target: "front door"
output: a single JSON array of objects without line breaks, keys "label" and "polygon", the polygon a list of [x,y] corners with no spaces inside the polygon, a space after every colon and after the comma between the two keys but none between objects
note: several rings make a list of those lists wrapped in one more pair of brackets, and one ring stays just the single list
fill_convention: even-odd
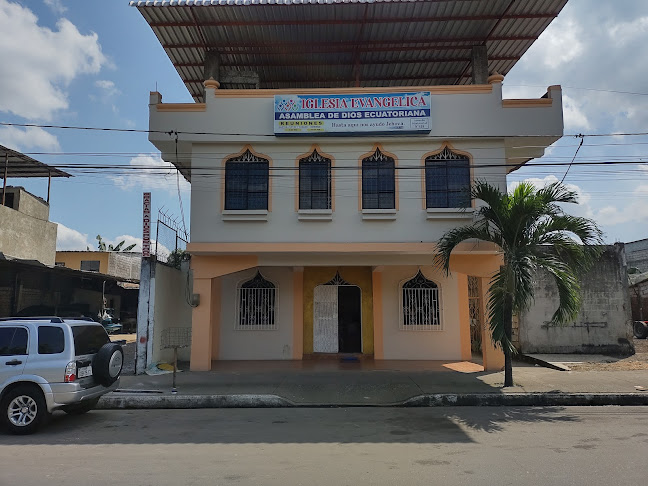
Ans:
[{"label": "front door", "polygon": [[344,353],[361,353],[361,292],[359,287],[355,286],[340,286],[338,289],[338,336],[339,352]]},{"label": "front door", "polygon": [[323,284],[318,286],[314,289],[313,336],[313,350],[317,353],[362,353],[361,324],[361,291],[359,287],[352,285]]}]

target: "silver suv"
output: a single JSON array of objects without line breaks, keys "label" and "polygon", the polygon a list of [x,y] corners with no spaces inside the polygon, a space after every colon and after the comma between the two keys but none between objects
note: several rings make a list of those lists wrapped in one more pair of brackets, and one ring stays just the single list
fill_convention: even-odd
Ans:
[{"label": "silver suv", "polygon": [[54,317],[31,317],[27,318],[0,318],[0,420],[11,433],[28,434],[34,432],[49,416],[54,410],[61,409],[70,414],[80,414],[90,411],[97,403],[100,396],[118,388],[123,361],[123,350],[119,344],[111,342],[103,326],[92,321]]}]

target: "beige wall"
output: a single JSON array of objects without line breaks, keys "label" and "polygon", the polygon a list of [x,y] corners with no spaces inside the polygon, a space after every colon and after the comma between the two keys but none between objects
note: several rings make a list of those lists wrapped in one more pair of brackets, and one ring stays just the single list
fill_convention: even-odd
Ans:
[{"label": "beige wall", "polygon": [[425,277],[437,283],[440,291],[442,331],[408,331],[399,329],[400,304],[399,297],[401,284],[416,275],[419,267],[413,266],[404,266],[392,267],[384,267],[382,275],[383,346],[385,359],[436,360],[461,360],[460,318],[459,305],[456,277],[451,274],[448,278],[439,270],[429,266],[420,267]]},{"label": "beige wall", "polygon": [[[158,263],[155,267],[155,282],[153,287],[155,303],[154,310],[154,319],[152,357],[152,362],[156,363],[162,361],[171,363],[173,359],[173,349],[162,349],[162,339],[164,330],[171,327],[178,328],[191,328],[191,308],[185,299],[186,297],[185,288],[187,280],[187,273]],[[178,349],[178,360],[189,361],[191,348],[186,347]]]},{"label": "beige wall", "polygon": [[264,360],[293,359],[293,268],[265,267],[260,267],[262,276],[276,285],[278,295],[276,318],[277,330],[252,331],[246,330],[235,330],[236,307],[237,303],[236,290],[239,284],[255,276],[257,269],[251,269],[224,276],[221,285],[221,317],[219,341],[218,360]]},{"label": "beige wall", "polygon": [[81,268],[81,261],[100,261],[99,273],[108,274],[109,266],[109,252],[91,251],[56,251],[56,263],[61,262],[65,264],[65,267],[80,270]]},{"label": "beige wall", "polygon": [[53,266],[55,261],[57,228],[57,224],[47,221],[47,216],[41,218],[22,213],[11,208],[0,205],[0,251],[7,256],[21,259],[36,260],[48,266]]}]

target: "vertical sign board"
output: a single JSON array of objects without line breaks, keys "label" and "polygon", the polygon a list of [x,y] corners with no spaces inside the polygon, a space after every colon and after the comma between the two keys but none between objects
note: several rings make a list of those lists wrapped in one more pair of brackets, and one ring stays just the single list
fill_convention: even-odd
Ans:
[{"label": "vertical sign board", "polygon": [[431,128],[430,124],[431,110],[431,94],[428,90],[418,92],[402,92],[371,94],[303,95],[274,95],[274,135],[345,135],[430,133]]},{"label": "vertical sign board", "polygon": [[150,239],[151,225],[151,192],[143,192],[143,234],[142,253],[142,257],[146,258],[150,257],[150,251],[151,243]]}]

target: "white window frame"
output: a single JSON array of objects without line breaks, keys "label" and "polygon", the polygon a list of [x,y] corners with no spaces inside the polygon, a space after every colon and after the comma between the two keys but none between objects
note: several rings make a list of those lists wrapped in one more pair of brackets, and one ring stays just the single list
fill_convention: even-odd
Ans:
[{"label": "white window frame", "polygon": [[[422,271],[418,270],[416,274],[408,278],[401,281],[398,287],[399,299],[399,330],[404,331],[444,331],[443,320],[443,311],[441,286],[435,280],[431,279],[424,275]],[[417,298],[424,299],[427,297],[436,300],[438,320],[437,324],[424,323],[410,324],[406,325],[404,317],[405,310],[403,297],[404,291],[413,292]],[[422,277],[436,285],[436,288],[423,288],[403,289],[404,285],[417,277],[420,273]]]},{"label": "white window frame", "polygon": [[[236,287],[235,315],[234,330],[241,331],[273,331],[278,330],[277,318],[278,316],[278,297],[279,293],[277,284],[263,276],[259,270],[252,276],[239,281]],[[260,321],[253,324],[242,325],[240,320],[241,316],[242,298],[257,298],[266,299],[270,297],[273,299],[272,306],[272,314],[265,318],[263,314],[255,314],[255,320]],[[266,287],[250,288],[242,288],[243,285],[259,278],[273,285],[273,288]]]}]

